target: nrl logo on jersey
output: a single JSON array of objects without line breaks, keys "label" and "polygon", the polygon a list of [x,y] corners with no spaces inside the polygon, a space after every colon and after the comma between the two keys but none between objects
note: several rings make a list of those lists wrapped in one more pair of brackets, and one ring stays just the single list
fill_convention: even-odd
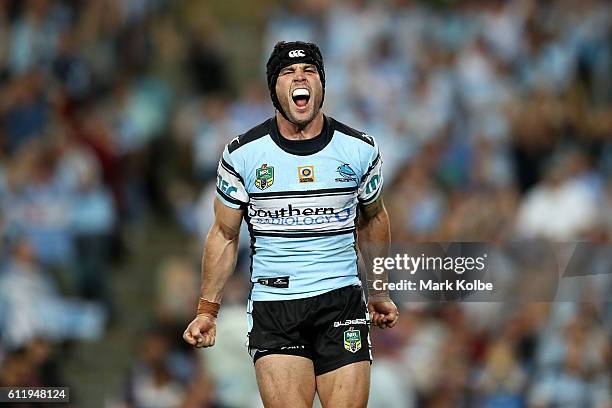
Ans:
[{"label": "nrl logo on jersey", "polygon": [[345,163],[340,166],[339,165],[336,171],[343,177],[337,178],[334,180],[337,182],[348,182],[355,181],[357,180],[357,176],[356,174],[349,164]]},{"label": "nrl logo on jersey", "polygon": [[272,185],[274,181],[274,167],[268,165],[264,163],[260,168],[256,169],[256,178],[255,183],[256,187],[260,189],[260,190],[264,190]]},{"label": "nrl logo on jersey", "polygon": [[348,351],[355,353],[361,349],[361,338],[359,330],[355,330],[351,327],[344,332],[344,348]]}]

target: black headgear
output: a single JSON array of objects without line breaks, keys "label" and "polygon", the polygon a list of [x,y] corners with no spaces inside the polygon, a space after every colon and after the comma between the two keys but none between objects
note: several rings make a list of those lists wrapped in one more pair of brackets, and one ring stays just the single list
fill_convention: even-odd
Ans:
[{"label": "black headgear", "polygon": [[325,76],[323,60],[321,52],[316,44],[298,41],[292,42],[287,42],[281,41],[276,44],[269,58],[266,66],[267,70],[267,81],[270,94],[274,107],[288,120],[287,116],[282,109],[276,94],[275,88],[277,79],[281,69],[296,63],[307,63],[315,65],[322,83],[323,94],[320,107],[322,106],[325,93]]}]

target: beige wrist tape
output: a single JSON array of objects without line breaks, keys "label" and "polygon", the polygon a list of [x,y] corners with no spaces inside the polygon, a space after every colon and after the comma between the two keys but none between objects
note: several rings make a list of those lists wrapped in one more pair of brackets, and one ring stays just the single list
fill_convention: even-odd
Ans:
[{"label": "beige wrist tape", "polygon": [[200,297],[197,309],[197,315],[203,314],[207,314],[212,316],[216,318],[218,314],[218,312],[220,308],[220,304],[218,303],[208,301]]}]

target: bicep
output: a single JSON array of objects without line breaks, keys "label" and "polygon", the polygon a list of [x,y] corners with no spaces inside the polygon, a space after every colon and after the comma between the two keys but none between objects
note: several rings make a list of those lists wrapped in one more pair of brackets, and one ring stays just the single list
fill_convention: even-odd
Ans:
[{"label": "bicep", "polygon": [[215,222],[213,227],[228,240],[233,240],[238,238],[240,231],[240,227],[243,216],[243,211],[240,207],[239,209],[232,208],[222,203],[220,199],[217,197],[214,202]]},{"label": "bicep", "polygon": [[382,220],[388,222],[388,218],[385,206],[381,195],[372,202],[368,204],[360,204],[359,209],[359,218],[358,222],[360,227],[362,227],[368,224],[373,220],[377,219]]}]

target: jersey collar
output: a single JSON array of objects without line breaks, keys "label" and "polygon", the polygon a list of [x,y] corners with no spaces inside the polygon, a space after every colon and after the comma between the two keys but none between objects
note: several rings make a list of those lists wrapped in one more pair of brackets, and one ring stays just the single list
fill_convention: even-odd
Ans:
[{"label": "jersey collar", "polygon": [[321,133],[312,139],[302,140],[290,140],[281,135],[278,129],[276,117],[270,118],[270,136],[277,146],[286,152],[295,155],[304,156],[314,154],[324,149],[332,139],[334,131],[332,121],[328,117],[324,115],[324,121]]}]

